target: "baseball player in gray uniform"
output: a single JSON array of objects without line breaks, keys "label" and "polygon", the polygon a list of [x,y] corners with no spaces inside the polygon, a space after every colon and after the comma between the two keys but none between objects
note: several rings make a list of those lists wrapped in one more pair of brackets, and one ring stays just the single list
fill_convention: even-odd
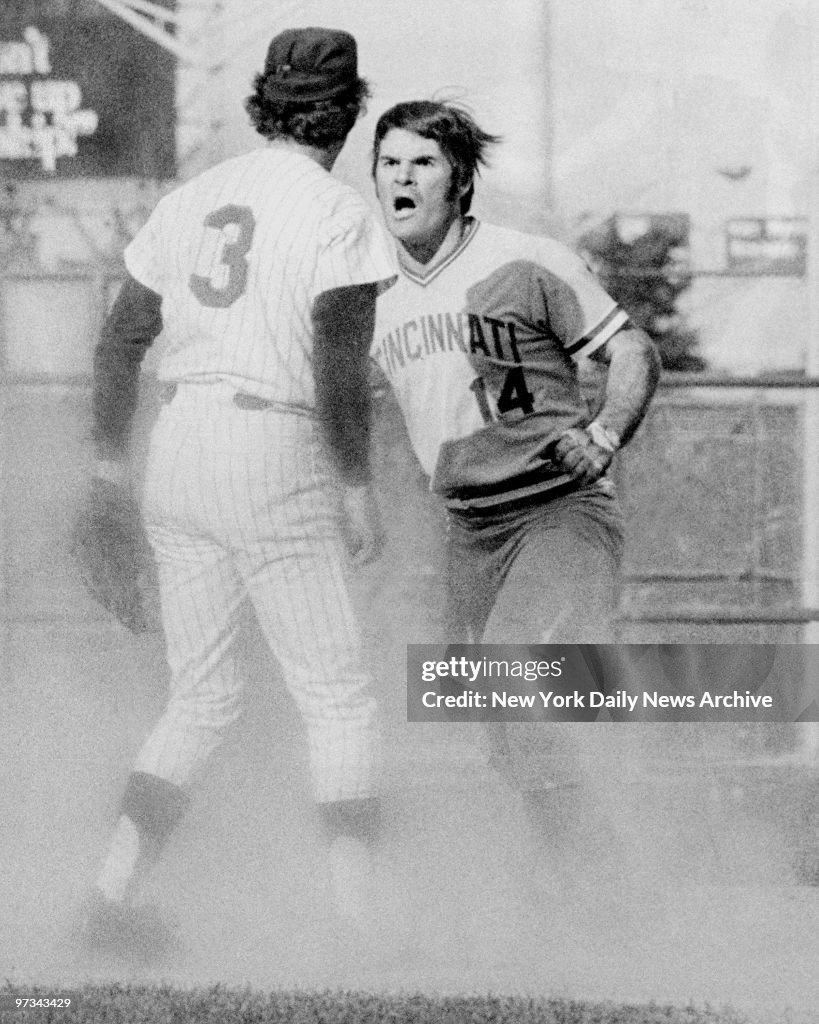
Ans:
[{"label": "baseball player in gray uniform", "polygon": [[339,912],[353,919],[362,912],[369,846],[378,826],[376,713],[345,581],[348,562],[365,562],[379,553],[380,528],[369,488],[369,394],[367,369],[377,291],[394,279],[394,256],[389,239],[363,199],[329,173],[370,91],[358,74],[356,41],[346,32],[308,27],[274,37],[246,108],[265,145],[206,171],[163,198],[124,254],[128,274],[95,352],[93,415],[98,475],[127,487],[126,455],[142,357],[156,336],[164,331],[158,369],[164,400],[150,440],[143,499],[146,528],[156,558],[171,680],[168,706],[140,750],[123,794],[118,822],[88,904],[84,932],[91,946],[155,948],[162,931],[138,901],[138,883],[186,809],[195,777],[239,715],[243,683],[234,657],[240,608],[248,598],[306,725],[314,797],[327,833],[330,873]]},{"label": "baseball player in gray uniform", "polygon": [[[495,138],[482,130],[465,110],[443,103],[416,101],[396,104],[381,116],[374,131],[373,176],[386,223],[396,240],[400,270],[397,283],[379,298],[372,356],[392,387],[404,415],[415,454],[447,509],[449,641],[498,644],[595,643],[609,642],[616,580],[622,545],[621,514],[613,483],[607,472],[616,452],[629,441],[645,414],[659,378],[659,359],[651,340],[630,321],[577,255],[554,239],[521,233],[480,221],[469,213],[477,171]],[[527,794],[531,815],[553,834],[568,807],[555,784],[555,742],[569,735],[564,728],[537,723],[490,729],[494,758]],[[593,412],[581,391],[578,362],[586,356],[607,371],[601,408]]]}]

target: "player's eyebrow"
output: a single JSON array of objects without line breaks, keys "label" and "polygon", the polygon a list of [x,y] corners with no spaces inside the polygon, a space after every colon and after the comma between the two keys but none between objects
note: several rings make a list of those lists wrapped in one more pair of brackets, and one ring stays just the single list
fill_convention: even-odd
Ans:
[{"label": "player's eyebrow", "polygon": [[390,163],[400,163],[402,159],[406,159],[413,164],[428,164],[437,162],[440,158],[436,153],[421,153],[404,158],[391,153],[382,151],[378,157],[379,162]]}]

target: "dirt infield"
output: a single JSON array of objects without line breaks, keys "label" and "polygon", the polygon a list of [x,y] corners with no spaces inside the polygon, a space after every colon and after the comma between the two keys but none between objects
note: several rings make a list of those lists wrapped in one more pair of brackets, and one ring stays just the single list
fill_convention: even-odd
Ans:
[{"label": "dirt infield", "polygon": [[[194,806],[157,872],[151,894],[179,924],[180,950],[147,978],[182,984],[250,984],[257,987],[354,988],[364,991],[496,994],[730,1005],[767,1013],[819,1007],[819,890],[795,886],[776,838],[746,822],[714,829],[727,812],[707,787],[669,792],[628,790],[634,799],[615,801],[633,856],[561,894],[538,889],[538,850],[528,835],[518,798],[484,765],[474,733],[450,726],[408,727],[388,713],[385,842],[379,865],[387,939],[377,951],[357,948],[328,918],[328,889],[309,804],[298,720],[280,688],[265,685],[270,670],[259,647],[246,652],[253,680],[246,715],[197,792]],[[77,900],[91,879],[130,759],[162,699],[163,666],[157,645],[101,628],[67,631],[38,625],[11,629],[8,644],[0,807],[4,825],[1,886],[0,977],[22,982],[143,979],[120,968],[81,961],[70,944],[69,929]],[[669,824],[676,828],[677,860],[668,856]]]},{"label": "dirt infield", "polygon": [[[625,853],[607,861],[596,876],[552,891],[517,797],[487,766],[475,726],[407,725],[404,682],[404,644],[438,640],[441,627],[440,524],[409,463],[391,447],[379,453],[391,547],[387,558],[357,581],[357,595],[384,716],[386,836],[378,868],[387,938],[377,951],[358,948],[330,921],[328,890],[309,801],[300,722],[252,625],[243,655],[248,674],[247,712],[201,783],[192,808],[153,880],[152,894],[178,922],[181,947],[149,979],[191,985],[216,984],[450,994],[468,993],[732,1005],[774,1018],[789,1006],[805,1014],[819,1007],[819,889],[796,885],[784,839],[759,801],[774,807],[793,802],[793,772],[724,786],[713,778],[672,788],[624,780],[622,758],[601,762],[598,783],[622,835]],[[86,980],[145,981],[141,975],[79,960],[69,938],[75,907],[93,876],[131,759],[164,701],[166,678],[160,637],[133,638],[86,603],[61,544],[87,461],[82,404],[71,390],[16,404],[4,425],[4,616],[0,656],[3,736],[0,745],[0,977],[17,983],[74,984]]]}]

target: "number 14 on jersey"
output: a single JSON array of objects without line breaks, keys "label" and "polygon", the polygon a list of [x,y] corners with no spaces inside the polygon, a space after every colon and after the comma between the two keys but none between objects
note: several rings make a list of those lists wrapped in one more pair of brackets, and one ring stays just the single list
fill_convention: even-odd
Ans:
[{"label": "number 14 on jersey", "polygon": [[520,365],[510,368],[506,373],[503,385],[497,399],[496,413],[492,408],[485,380],[481,375],[477,377],[470,383],[470,389],[474,395],[484,423],[489,424],[497,421],[499,417],[518,408],[523,415],[534,412],[534,397],[527,386],[523,369]]}]

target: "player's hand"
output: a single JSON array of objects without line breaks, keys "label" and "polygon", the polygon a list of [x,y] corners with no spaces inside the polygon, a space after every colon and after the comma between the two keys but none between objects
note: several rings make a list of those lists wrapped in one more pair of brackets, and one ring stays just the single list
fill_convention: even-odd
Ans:
[{"label": "player's hand", "polygon": [[591,484],[603,475],[611,463],[614,453],[596,444],[588,432],[581,428],[570,428],[561,435],[554,447],[552,456],[562,469],[581,485]]},{"label": "player's hand", "polygon": [[370,487],[366,485],[354,487],[344,487],[342,494],[343,517],[342,528],[349,555],[354,565],[362,566],[377,559],[383,551],[385,540],[385,535],[379,511]]}]

